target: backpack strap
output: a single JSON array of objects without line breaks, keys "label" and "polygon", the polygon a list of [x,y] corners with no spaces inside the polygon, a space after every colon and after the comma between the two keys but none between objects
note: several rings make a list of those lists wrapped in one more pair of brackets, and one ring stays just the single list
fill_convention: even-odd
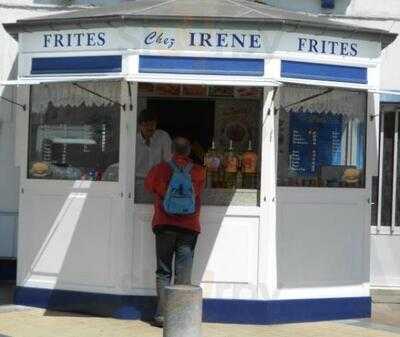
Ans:
[{"label": "backpack strap", "polygon": [[189,162],[185,167],[180,167],[172,160],[168,162],[169,165],[173,171],[174,172],[183,172],[187,174],[189,174],[191,171],[193,167],[193,163]]},{"label": "backpack strap", "polygon": [[191,162],[190,162],[183,168],[183,172],[187,174],[189,174],[191,171],[193,167],[193,163]]},{"label": "backpack strap", "polygon": [[174,173],[176,171],[180,171],[180,169],[179,168],[173,160],[169,161],[168,160],[168,164]]},{"label": "backpack strap", "polygon": [[179,172],[184,172],[184,168],[177,165],[174,161],[175,160],[172,160],[168,162],[168,163],[172,170],[172,173]]}]

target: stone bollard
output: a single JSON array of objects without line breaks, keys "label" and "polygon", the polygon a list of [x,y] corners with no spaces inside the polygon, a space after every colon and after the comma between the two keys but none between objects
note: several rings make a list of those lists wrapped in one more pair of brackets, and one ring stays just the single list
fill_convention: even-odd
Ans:
[{"label": "stone bollard", "polygon": [[199,286],[181,285],[177,285],[173,286],[166,286],[164,292],[165,297],[164,310],[164,324],[163,337],[201,337],[202,305],[202,290]]}]

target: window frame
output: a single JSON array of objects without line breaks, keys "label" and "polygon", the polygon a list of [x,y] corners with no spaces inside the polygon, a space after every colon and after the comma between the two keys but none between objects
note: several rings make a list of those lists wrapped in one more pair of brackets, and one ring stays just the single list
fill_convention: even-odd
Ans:
[{"label": "window frame", "polygon": [[[180,96],[156,95],[147,94],[143,95],[140,93],[139,86],[143,83],[156,85],[160,83],[147,81],[143,82],[138,82],[138,88],[137,95],[138,103],[141,98],[160,100],[166,99],[177,100],[212,100],[215,102],[219,99],[223,100],[227,99],[240,100],[248,100],[257,101],[258,106],[258,119],[256,124],[258,125],[258,147],[259,151],[257,152],[258,158],[258,188],[254,189],[247,189],[241,188],[235,189],[215,188],[215,191],[220,190],[225,190],[226,193],[237,190],[243,193],[256,193],[256,202],[242,203],[234,204],[232,205],[228,203],[221,204],[209,203],[202,201],[202,206],[211,207],[252,207],[261,208],[262,174],[261,170],[262,162],[262,148],[263,144],[262,135],[263,130],[262,123],[265,96],[264,87],[258,87],[260,91],[260,97],[239,97],[231,96],[233,97],[215,96]],[[219,85],[195,83],[197,84],[190,84],[172,81],[169,83],[162,83],[161,84],[168,84],[184,86],[206,86],[210,88]],[[137,192],[136,179],[134,179],[135,191],[134,196],[133,194],[134,203],[138,205],[149,205],[149,200],[143,202],[136,199]],[[232,87],[233,89],[237,87],[240,88],[244,86],[240,85],[236,85],[233,83],[222,86],[227,87]],[[135,144],[135,157],[137,149]],[[139,130],[139,126],[137,123],[137,130]],[[134,142],[136,142],[136,137],[134,137]],[[137,110],[137,117],[139,113]],[[134,169],[136,173],[136,166]],[[139,103],[136,105],[139,107]],[[136,164],[136,158],[135,160],[135,166]],[[211,191],[214,189],[208,189]]]},{"label": "window frame", "polygon": [[[377,224],[373,226],[371,220],[371,234],[376,235],[400,235],[400,220],[397,226],[396,224],[397,193],[400,193],[400,191],[397,187],[399,164],[399,151],[400,111],[399,107],[393,109],[391,108],[386,109],[381,104],[379,118],[379,156],[378,183],[377,206]],[[382,225],[382,205],[383,183],[384,144],[385,132],[385,113],[395,113],[395,120],[393,140],[393,167],[391,168],[393,171],[392,178],[391,221],[390,226]]]},{"label": "window frame", "polygon": [[[46,183],[51,184],[57,183],[61,188],[61,186],[75,182],[82,182],[84,186],[86,182],[101,184],[106,188],[111,185],[119,185],[122,183],[121,178],[121,165],[119,165],[118,172],[118,178],[116,181],[110,180],[70,179],[48,178],[40,178],[30,177],[29,171],[31,162],[30,158],[31,140],[31,133],[32,121],[31,116],[33,97],[33,93],[34,85],[38,85],[45,84],[49,85],[54,84],[60,84],[60,83],[72,85],[74,82],[67,81],[63,82],[45,82],[37,84],[32,84],[27,87],[27,97],[29,104],[29,109],[27,109],[27,132],[25,158],[24,160],[26,164],[24,171],[21,170],[23,180],[33,185],[46,182]],[[122,123],[123,119],[122,112],[122,104],[118,112],[119,116],[117,123],[119,125],[118,144],[118,163],[121,163],[121,155],[123,151],[121,139],[122,135]],[[118,78],[114,79],[111,79],[111,82],[107,81],[103,81],[106,83],[118,83],[120,87],[120,98],[123,90],[122,86],[123,82]],[[82,81],[83,85],[86,82],[93,83],[97,83],[100,81],[95,81],[88,79],[88,81]]]},{"label": "window frame", "polygon": [[[284,185],[280,185],[278,181],[279,179],[279,136],[277,138],[276,151],[277,162],[276,179],[276,188],[290,188],[317,189],[328,189],[363,190],[367,189],[367,171],[368,155],[367,146],[368,138],[367,140],[368,128],[368,92],[362,89],[358,88],[350,88],[331,86],[326,86],[293,82],[286,82],[285,85],[278,88],[278,93],[280,98],[279,103],[282,99],[281,90],[287,87],[296,87],[314,89],[329,89],[342,91],[363,93],[365,97],[365,104],[364,121],[365,125],[364,146],[364,158],[363,179],[364,183],[362,187],[330,186],[304,186]],[[278,123],[276,132],[279,135],[279,125],[280,115],[278,112],[277,117],[277,123]],[[348,151],[347,146],[346,147],[346,151]],[[279,107],[276,108],[279,110]]]}]

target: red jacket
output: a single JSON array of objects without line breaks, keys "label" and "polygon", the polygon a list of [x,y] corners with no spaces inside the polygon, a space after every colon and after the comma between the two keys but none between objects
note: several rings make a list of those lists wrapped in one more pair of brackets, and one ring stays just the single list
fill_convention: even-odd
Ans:
[{"label": "red jacket", "polygon": [[[163,162],[151,168],[145,180],[145,188],[155,195],[154,208],[154,214],[152,223],[153,229],[165,225],[174,226],[180,228],[193,231],[200,233],[201,227],[199,219],[201,204],[201,194],[204,188],[205,180],[205,174],[204,170],[201,166],[194,164],[191,172],[192,182],[194,187],[195,197],[195,213],[190,215],[170,215],[165,212],[163,206],[163,199],[167,191],[170,179],[172,175],[172,170],[168,163]],[[186,166],[191,161],[188,157],[175,155],[173,159],[178,166]]]}]

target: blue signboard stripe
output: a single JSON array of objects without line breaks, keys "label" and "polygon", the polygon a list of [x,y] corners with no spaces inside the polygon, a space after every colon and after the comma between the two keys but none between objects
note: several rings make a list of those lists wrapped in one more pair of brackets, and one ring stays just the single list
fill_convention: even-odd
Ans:
[{"label": "blue signboard stripe", "polygon": [[318,63],[313,63],[290,61],[282,61],[281,66],[281,77],[292,78],[331,81],[353,83],[366,84],[368,83],[367,74],[367,68],[361,67],[346,66],[322,64]]},{"label": "blue signboard stripe", "polygon": [[189,74],[222,75],[255,76],[264,76],[264,59],[251,59],[229,58],[212,58],[190,57],[177,57],[155,56],[140,56],[139,67],[139,71],[142,73],[166,73]]},{"label": "blue signboard stripe", "polygon": [[105,56],[92,56],[70,57],[40,57],[32,59],[32,65],[31,74],[36,75],[54,74],[91,73],[114,73],[121,72],[122,66],[122,55],[107,55]]}]

